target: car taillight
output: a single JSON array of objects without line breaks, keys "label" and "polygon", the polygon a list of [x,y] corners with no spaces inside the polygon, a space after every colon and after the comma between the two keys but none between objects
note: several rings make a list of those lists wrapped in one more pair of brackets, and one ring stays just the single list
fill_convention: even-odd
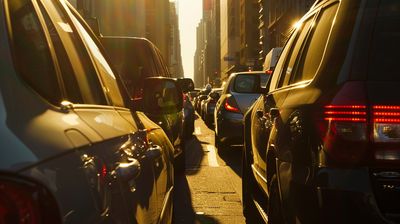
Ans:
[{"label": "car taillight", "polygon": [[386,105],[376,105],[372,107],[373,132],[374,150],[374,156],[376,160],[381,161],[391,162],[396,161],[400,161],[400,106]]},{"label": "car taillight", "polygon": [[270,75],[273,73],[273,70],[271,69],[268,70],[267,71],[266,69],[265,74]]},{"label": "car taillight", "polygon": [[230,111],[228,112],[240,113],[240,110],[236,102],[236,101],[233,96],[228,97],[225,101],[224,106],[225,110]]},{"label": "car taillight", "polygon": [[328,105],[324,107],[324,120],[320,130],[323,137],[324,149],[336,162],[349,163],[359,162],[363,157],[366,151],[368,131],[367,126],[367,107],[363,105]]},{"label": "car taillight", "polygon": [[5,175],[0,177],[0,223],[3,224],[9,223],[22,224],[34,224],[61,223],[60,215],[58,209],[57,203],[56,202],[48,190],[38,184],[32,182],[18,177]]},{"label": "car taillight", "polygon": [[373,120],[374,130],[373,128],[374,134],[374,142],[400,142],[400,106],[384,106],[381,105],[377,106],[373,106]]}]

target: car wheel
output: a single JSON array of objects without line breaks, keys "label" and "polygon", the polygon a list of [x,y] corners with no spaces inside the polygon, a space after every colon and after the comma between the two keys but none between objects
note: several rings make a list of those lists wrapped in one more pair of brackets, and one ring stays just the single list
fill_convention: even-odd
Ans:
[{"label": "car wheel", "polygon": [[245,149],[243,149],[242,158],[242,198],[243,214],[247,223],[249,224],[258,223],[263,223],[264,221],[260,216],[256,207],[253,201],[254,187],[256,184],[251,172],[250,163],[247,158],[246,155]]},{"label": "car wheel", "polygon": [[270,181],[269,186],[270,197],[268,201],[268,205],[267,212],[269,223],[274,224],[279,224],[284,223],[284,220],[282,214],[282,207],[280,198],[279,193],[278,183],[277,174],[275,174],[271,177]]}]

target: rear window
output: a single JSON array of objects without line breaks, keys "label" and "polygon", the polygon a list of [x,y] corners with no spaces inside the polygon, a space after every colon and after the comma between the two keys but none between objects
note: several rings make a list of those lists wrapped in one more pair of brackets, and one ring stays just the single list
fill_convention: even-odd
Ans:
[{"label": "rear window", "polygon": [[400,1],[396,0],[386,0],[381,2],[378,12],[375,25],[372,42],[368,65],[368,80],[375,81],[400,81],[400,76],[398,66],[399,62],[400,44]]},{"label": "rear window", "polygon": [[258,93],[261,91],[261,87],[265,87],[268,80],[268,75],[267,75],[263,73],[261,74],[241,74],[237,75],[234,82],[233,91],[239,93]]}]

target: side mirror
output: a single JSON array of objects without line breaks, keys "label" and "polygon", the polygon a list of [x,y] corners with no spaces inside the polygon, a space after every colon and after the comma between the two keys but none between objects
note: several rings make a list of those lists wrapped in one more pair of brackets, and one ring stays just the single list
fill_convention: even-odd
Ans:
[{"label": "side mirror", "polygon": [[210,97],[216,100],[219,99],[220,95],[216,92],[211,92],[209,95]]},{"label": "side mirror", "polygon": [[173,113],[176,113],[182,110],[183,102],[182,96],[180,88],[178,84],[174,79],[162,77],[153,77],[144,79],[143,104],[143,108],[144,112],[157,115]]},{"label": "side mirror", "polygon": [[194,90],[194,83],[192,79],[190,78],[178,78],[177,81],[179,86],[182,91],[182,92],[186,93]]}]

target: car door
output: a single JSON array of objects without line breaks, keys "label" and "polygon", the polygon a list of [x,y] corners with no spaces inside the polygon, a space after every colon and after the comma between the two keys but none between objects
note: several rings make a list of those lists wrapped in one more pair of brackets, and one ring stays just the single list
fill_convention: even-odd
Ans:
[{"label": "car door", "polygon": [[[90,139],[93,143],[91,148],[83,149],[79,152],[84,164],[82,168],[87,172],[88,180],[94,187],[94,196],[99,202],[100,210],[105,217],[112,216],[106,220],[118,223],[133,222],[140,222],[153,223],[156,218],[156,190],[154,186],[154,176],[152,168],[147,161],[143,162],[140,160],[149,148],[146,142],[146,133],[140,130],[134,122],[128,122],[114,107],[124,107],[124,102],[116,82],[116,77],[99,50],[96,44],[91,38],[85,29],[72,13],[65,2],[47,1],[42,1],[43,7],[51,16],[51,23],[56,31],[53,35],[58,34],[60,38],[60,51],[65,51],[65,59],[60,63],[73,64],[69,69],[70,73],[66,73],[64,77],[66,84],[73,83],[65,86],[67,96],[63,103],[64,109],[68,111],[72,111],[101,137],[97,141]],[[94,174],[96,170],[103,179],[99,181]]]},{"label": "car door", "polygon": [[[273,131],[278,132],[282,123],[282,117],[286,112],[281,107],[287,97],[289,90],[288,84],[291,76],[291,72],[295,63],[297,55],[301,48],[301,44],[297,44],[302,42],[307,35],[312,22],[312,18],[303,22],[301,27],[294,31],[287,43],[279,59],[274,72],[272,75],[268,93],[263,95],[254,107],[252,115],[251,133],[253,156],[253,172],[255,177],[261,188],[263,188],[265,192],[268,192],[268,169],[267,164],[274,164],[273,162],[275,158],[277,156],[272,144],[269,141],[271,133],[272,127],[274,127]],[[273,160],[273,161],[266,161],[269,159]],[[271,156],[267,154],[271,152]],[[270,168],[275,170],[275,167]]]}]

